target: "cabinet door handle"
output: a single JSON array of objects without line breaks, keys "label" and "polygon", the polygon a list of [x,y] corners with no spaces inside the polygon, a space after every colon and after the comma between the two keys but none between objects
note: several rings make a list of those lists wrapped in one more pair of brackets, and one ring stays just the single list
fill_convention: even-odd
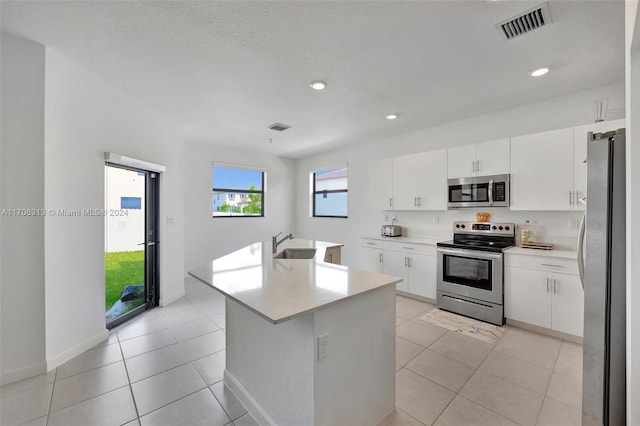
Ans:
[{"label": "cabinet door handle", "polygon": [[480,161],[478,160],[476,160],[476,172],[480,172]]},{"label": "cabinet door handle", "polygon": [[569,205],[573,205],[573,191],[570,190],[569,193]]},{"label": "cabinet door handle", "polygon": [[550,289],[550,278],[548,277],[546,277],[546,292],[549,293]]},{"label": "cabinet door handle", "polygon": [[555,294],[559,293],[558,287],[557,285],[557,281],[554,277],[553,282],[553,293]]},{"label": "cabinet door handle", "polygon": [[379,255],[379,263],[382,263],[383,261],[383,255],[381,252]]},{"label": "cabinet door handle", "polygon": [[412,260],[409,256],[407,259],[407,265],[408,267],[412,267]]},{"label": "cabinet door handle", "polygon": [[368,245],[374,245],[377,243],[370,242],[365,243]]},{"label": "cabinet door handle", "polygon": [[391,196],[389,199],[389,207],[393,207],[392,198]]},{"label": "cabinet door handle", "polygon": [[421,206],[421,197],[418,197],[418,206]]},{"label": "cabinet door handle", "polygon": [[407,258],[405,255],[404,260],[404,266],[407,267]]},{"label": "cabinet door handle", "polygon": [[401,248],[409,250],[413,250],[415,248],[411,247],[406,247],[404,246]]},{"label": "cabinet door handle", "polygon": [[541,266],[554,267],[560,268],[564,267],[562,265],[554,264],[550,264],[542,263]]}]

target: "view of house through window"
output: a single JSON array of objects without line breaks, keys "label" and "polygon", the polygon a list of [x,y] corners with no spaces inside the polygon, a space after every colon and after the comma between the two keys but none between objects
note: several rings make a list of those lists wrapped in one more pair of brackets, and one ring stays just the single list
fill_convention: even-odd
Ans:
[{"label": "view of house through window", "polygon": [[313,173],[313,217],[348,217],[348,168],[346,165],[341,167],[317,171]]},{"label": "view of house through window", "polygon": [[213,204],[212,217],[246,216],[264,216],[263,202],[264,198],[264,172],[257,170],[244,169],[218,165],[214,165],[212,176]]}]

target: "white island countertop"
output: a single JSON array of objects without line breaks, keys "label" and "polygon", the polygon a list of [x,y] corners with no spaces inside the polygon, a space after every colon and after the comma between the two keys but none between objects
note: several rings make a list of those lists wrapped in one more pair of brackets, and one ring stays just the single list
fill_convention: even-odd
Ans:
[{"label": "white island countertop", "polygon": [[329,248],[343,245],[334,243],[303,239],[294,239],[283,242],[278,248],[278,253],[287,248],[317,248],[314,259],[278,259],[273,257],[271,242],[258,242],[248,246],[189,271],[190,275],[208,285],[274,324],[280,323],[304,314],[319,310],[332,304],[389,285],[394,285],[403,279],[383,274],[365,271],[325,262],[325,251]]}]

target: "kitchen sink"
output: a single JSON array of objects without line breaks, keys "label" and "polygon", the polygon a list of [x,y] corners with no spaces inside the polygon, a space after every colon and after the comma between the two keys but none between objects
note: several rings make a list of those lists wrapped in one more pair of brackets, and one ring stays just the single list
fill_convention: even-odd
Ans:
[{"label": "kitchen sink", "polygon": [[273,258],[284,259],[312,259],[315,255],[317,248],[287,248],[276,254]]}]

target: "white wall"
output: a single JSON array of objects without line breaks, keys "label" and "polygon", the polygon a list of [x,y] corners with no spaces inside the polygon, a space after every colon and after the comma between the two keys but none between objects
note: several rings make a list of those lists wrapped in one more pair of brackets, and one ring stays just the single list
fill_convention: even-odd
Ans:
[{"label": "white wall", "polygon": [[[82,69],[51,49],[47,49],[46,65],[45,130],[45,207],[54,209],[104,208],[104,152],[109,151],[167,166],[167,171],[161,175],[160,256],[160,296],[163,304],[184,294],[183,265],[183,129],[181,125]],[[87,349],[104,331],[104,217],[55,217],[47,216],[45,221],[47,361],[50,369]],[[167,225],[167,217],[173,218],[173,225]]]},{"label": "white wall", "polygon": [[626,26],[625,30],[626,72],[626,100],[628,121],[626,141],[627,180],[626,184],[627,198],[627,264],[627,417],[627,424],[632,425],[640,424],[640,406],[637,402],[640,398],[640,336],[638,332],[640,328],[640,257],[640,226],[637,220],[640,216],[640,170],[638,166],[640,159],[640,148],[637,142],[638,138],[635,131],[635,123],[638,119],[640,108],[640,27],[637,1],[627,1],[625,11]]},{"label": "white wall", "polygon": [[[185,273],[201,264],[245,246],[253,242],[270,240],[271,236],[281,232],[287,234],[294,231],[294,216],[295,168],[293,160],[220,146],[188,142],[185,145],[185,170],[184,191],[185,213]],[[239,165],[266,172],[265,187],[264,217],[220,217],[212,218],[212,165],[213,161],[223,163]]]},{"label": "white wall", "polygon": [[[297,163],[296,177],[297,187],[296,233],[299,237],[344,243],[343,264],[356,265],[360,236],[377,234],[383,221],[383,214],[397,215],[400,223],[410,236],[427,236],[437,238],[450,238],[452,222],[456,220],[473,220],[475,211],[466,210],[433,212],[385,212],[380,209],[373,198],[376,192],[375,176],[380,162],[383,158],[490,140],[591,123],[595,120],[594,101],[599,97],[609,97],[609,111],[624,109],[624,83],[618,83],[540,102],[426,129],[416,132],[401,134],[393,138],[374,141],[301,159]],[[345,162],[349,165],[349,219],[309,218],[309,172]],[[535,226],[541,237],[562,245],[572,245],[577,237],[577,230],[568,230],[569,219],[577,219],[582,215],[578,212],[513,212],[503,209],[487,209],[492,215],[492,220],[520,223],[527,219],[536,220]],[[439,225],[433,224],[433,218],[436,214],[439,218]],[[401,125],[401,118],[388,125]],[[622,117],[609,115],[608,120]]]},{"label": "white wall", "polygon": [[[166,166],[168,170],[160,176],[161,193],[160,248],[160,304],[166,304],[184,294],[184,272],[183,126],[91,74],[52,50],[30,42],[2,35],[2,204],[2,208],[104,209],[104,151],[111,151]],[[104,310],[104,216],[62,217],[49,215],[40,218],[2,217],[1,270],[2,383],[13,381],[40,373],[46,368],[50,370],[84,351],[106,337]]]},{"label": "white wall", "polygon": [[[41,210],[44,206],[44,112],[45,46],[3,35],[1,42],[2,110],[1,150],[1,190],[0,209],[28,208]],[[44,263],[44,216],[6,216],[1,217],[0,295],[1,303],[1,384],[45,372]]]}]

